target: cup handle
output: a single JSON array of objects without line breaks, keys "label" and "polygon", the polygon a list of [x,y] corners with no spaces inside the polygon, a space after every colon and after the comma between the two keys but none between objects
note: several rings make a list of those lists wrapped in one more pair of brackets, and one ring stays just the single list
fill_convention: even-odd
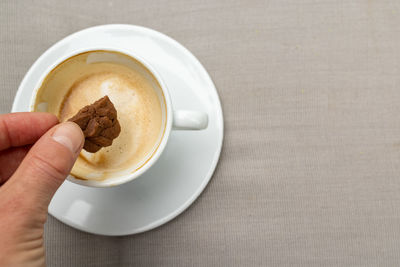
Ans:
[{"label": "cup handle", "polygon": [[208,115],[204,112],[197,111],[183,110],[175,110],[173,113],[173,129],[176,130],[201,130],[207,128],[208,124]]}]

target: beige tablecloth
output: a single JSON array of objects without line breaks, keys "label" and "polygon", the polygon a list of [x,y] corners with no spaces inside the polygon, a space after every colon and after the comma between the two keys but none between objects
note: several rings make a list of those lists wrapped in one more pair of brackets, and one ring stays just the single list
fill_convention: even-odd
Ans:
[{"label": "beige tablecloth", "polygon": [[118,1],[4,1],[0,3],[0,111],[4,113],[9,111],[19,83],[35,59],[55,42],[69,34],[90,26],[109,23],[126,23],[146,26],[168,34],[192,51],[204,65],[214,80],[221,98],[225,120],[225,141],[219,165],[211,182],[195,204],[175,220],[155,230],[139,235],[113,238],[91,235],[73,229],[50,217],[46,226],[47,259],[49,266],[400,266],[400,2],[396,0],[345,1],[341,0],[197,1]]}]

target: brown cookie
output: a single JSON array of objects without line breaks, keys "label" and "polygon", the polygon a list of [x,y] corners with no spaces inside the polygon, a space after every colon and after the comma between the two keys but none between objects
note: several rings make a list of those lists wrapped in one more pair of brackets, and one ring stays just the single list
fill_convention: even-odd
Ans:
[{"label": "brown cookie", "polygon": [[94,153],[98,151],[103,147],[110,146],[115,138],[119,136],[121,130],[120,125],[117,119],[117,112],[113,104],[107,96],[105,96],[92,104],[84,107],[74,116],[68,120],[78,124],[84,133],[85,138],[84,149],[89,152]]}]

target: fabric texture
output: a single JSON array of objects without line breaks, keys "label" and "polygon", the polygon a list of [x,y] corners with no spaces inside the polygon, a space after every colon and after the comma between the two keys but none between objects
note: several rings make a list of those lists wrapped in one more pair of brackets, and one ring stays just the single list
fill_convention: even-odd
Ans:
[{"label": "fabric texture", "polygon": [[69,34],[91,26],[110,23],[124,23],[142,25],[163,32],[177,40],[194,53],[207,69],[216,84],[223,107],[225,123],[224,145],[219,164],[209,185],[196,202],[175,220],[150,232],[126,237],[103,237],[80,232],[50,217],[46,225],[47,263],[51,266],[400,266],[400,260],[400,48],[400,2],[395,0],[356,0],[350,1],[334,0],[312,1],[308,0],[230,1],[225,0],[133,1],[112,0],[106,1],[13,1],[0,1],[0,112],[9,112],[19,83],[33,62],[51,45]]}]

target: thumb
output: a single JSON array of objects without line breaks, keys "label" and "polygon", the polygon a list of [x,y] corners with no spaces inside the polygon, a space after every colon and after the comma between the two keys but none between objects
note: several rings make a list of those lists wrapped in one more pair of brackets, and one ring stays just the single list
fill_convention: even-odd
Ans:
[{"label": "thumb", "polygon": [[16,171],[6,184],[9,190],[18,196],[22,205],[28,205],[36,211],[43,211],[47,212],[47,208],[53,195],[68,175],[74,164],[84,143],[84,137],[82,132],[78,125],[72,122],[65,122],[54,127],[41,137],[30,150]]}]

